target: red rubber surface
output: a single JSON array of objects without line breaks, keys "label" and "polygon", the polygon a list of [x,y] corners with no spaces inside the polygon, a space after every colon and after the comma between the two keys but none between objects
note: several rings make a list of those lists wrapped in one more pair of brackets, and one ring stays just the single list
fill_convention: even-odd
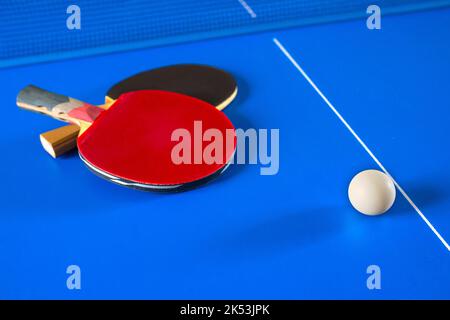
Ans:
[{"label": "red rubber surface", "polygon": [[[143,90],[124,94],[107,110],[102,113],[97,119],[78,139],[78,149],[83,158],[98,169],[116,177],[140,183],[159,185],[167,185],[189,183],[206,177],[223,168],[230,159],[236,147],[236,139],[233,125],[227,117],[213,106],[195,98],[175,93],[151,90]],[[201,121],[203,131],[212,128],[218,129],[225,138],[227,129],[232,131],[231,150],[226,151],[226,143],[223,144],[223,161],[219,164],[206,164],[203,160],[201,164],[175,164],[171,157],[172,149],[180,142],[171,140],[172,131],[183,127],[191,133],[191,141],[192,159],[194,159],[194,121]],[[211,142],[201,142],[202,148],[206,146]]]}]

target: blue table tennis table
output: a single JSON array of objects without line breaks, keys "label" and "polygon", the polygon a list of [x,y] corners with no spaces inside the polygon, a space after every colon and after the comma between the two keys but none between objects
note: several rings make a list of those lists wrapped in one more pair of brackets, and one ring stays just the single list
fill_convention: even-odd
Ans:
[{"label": "blue table tennis table", "polygon": [[[450,299],[450,8],[440,8],[383,16],[381,30],[368,30],[365,13],[325,24],[249,27],[242,32],[224,33],[170,42],[156,41],[145,46],[140,41],[135,50],[79,50],[77,56],[54,61],[57,51],[31,53],[28,57],[10,49],[0,76],[3,123],[0,139],[1,158],[0,251],[0,298],[7,299]],[[213,65],[231,72],[237,79],[239,90],[236,100],[224,111],[237,128],[279,129],[279,172],[274,175],[260,175],[260,164],[233,165],[218,180],[192,191],[174,194],[147,193],[118,186],[98,178],[85,168],[75,151],[54,160],[41,149],[38,134],[61,125],[56,121],[42,115],[19,111],[14,102],[18,91],[29,83],[97,104],[102,103],[105,90],[115,82],[139,71],[172,64],[188,62]],[[347,197],[348,184],[355,174],[366,169],[386,169],[398,184],[396,203],[388,213],[376,217],[363,216],[352,208]],[[236,12],[241,9],[242,19],[259,19],[258,6],[249,1],[236,1]],[[72,290],[67,288],[67,268],[74,265],[81,271],[81,288]],[[369,266],[379,266],[381,287],[369,290],[367,283]]]}]

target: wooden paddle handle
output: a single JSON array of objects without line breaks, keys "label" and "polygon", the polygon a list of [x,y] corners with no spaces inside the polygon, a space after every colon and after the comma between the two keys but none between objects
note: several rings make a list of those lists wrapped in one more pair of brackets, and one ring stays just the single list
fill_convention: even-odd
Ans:
[{"label": "wooden paddle handle", "polygon": [[45,114],[59,120],[76,124],[80,126],[92,123],[102,111],[102,109],[75,99],[62,95],[46,91],[33,85],[29,85],[20,91],[17,97],[17,104],[20,108]]},{"label": "wooden paddle handle", "polygon": [[40,135],[40,140],[44,150],[48,153],[54,158],[58,157],[63,154],[75,148],[78,135],[79,135],[80,127],[74,124],[70,124],[62,127],[45,132]]},{"label": "wooden paddle handle", "polygon": [[[79,134],[80,128],[78,125],[70,124],[40,134],[40,140],[43,147],[51,156],[55,158],[75,148],[76,146],[76,140]],[[115,101],[107,97],[106,96],[105,104],[97,106],[100,108],[106,109]]]}]

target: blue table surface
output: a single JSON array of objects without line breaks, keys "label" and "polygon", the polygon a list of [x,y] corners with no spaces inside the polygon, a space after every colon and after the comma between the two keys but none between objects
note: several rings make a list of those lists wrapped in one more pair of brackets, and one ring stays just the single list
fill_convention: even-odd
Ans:
[{"label": "blue table surface", "polygon": [[[0,234],[0,298],[86,299],[93,298],[204,299],[401,298],[450,298],[450,253],[443,243],[450,240],[450,125],[450,59],[450,9],[384,17],[381,30],[368,30],[362,20],[278,31],[5,69],[0,71],[1,107],[5,114],[0,142],[2,153],[0,168],[4,182],[1,187]],[[94,103],[101,103],[103,94],[112,83],[138,71],[183,62],[210,64],[228,70],[236,76],[239,87],[238,98],[225,111],[237,128],[280,128],[280,169],[277,175],[261,177],[259,165],[235,165],[223,176],[209,185],[189,192],[167,195],[141,192],[114,185],[96,177],[85,168],[75,152],[54,160],[41,149],[38,134],[60,124],[42,115],[19,111],[15,104],[16,93],[30,83]],[[274,36],[282,43],[409,195],[443,238],[438,237],[399,192],[392,211],[377,217],[368,217],[355,212],[347,198],[347,186],[353,175],[362,170],[377,167],[375,162],[274,43]],[[82,272],[82,290],[68,290],[66,268],[70,265],[79,265]],[[366,267],[375,264],[381,267],[381,290],[368,290]]]}]

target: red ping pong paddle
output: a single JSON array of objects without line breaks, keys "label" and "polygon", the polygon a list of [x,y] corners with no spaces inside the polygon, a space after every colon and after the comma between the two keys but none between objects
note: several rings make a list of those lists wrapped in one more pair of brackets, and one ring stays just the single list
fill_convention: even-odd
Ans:
[{"label": "red ping pong paddle", "polygon": [[[194,64],[178,64],[158,68],[141,72],[118,82],[107,91],[105,98],[105,104],[98,106],[106,109],[123,93],[139,90],[158,90],[169,91],[183,94],[194,97],[214,105],[217,109],[221,110],[227,106],[235,97],[237,93],[237,89],[236,82],[232,75],[220,69],[211,66]],[[79,131],[79,127],[75,125],[69,125],[42,133],[40,136],[41,143],[44,148],[51,156],[55,158],[71,150],[76,147],[76,141]]]},{"label": "red ping pong paddle", "polygon": [[[98,175],[112,182],[137,189],[163,191],[180,191],[192,188],[206,182],[219,175],[226,169],[234,154],[236,147],[235,129],[229,119],[212,105],[195,98],[180,94],[155,90],[142,90],[124,94],[106,110],[94,106],[69,97],[48,92],[34,86],[27,86],[18,95],[17,104],[22,108],[43,113],[58,119],[80,125],[80,134],[77,140],[79,156],[89,168]],[[177,164],[174,160],[173,153],[180,140],[174,139],[173,135],[175,131],[187,133],[190,138],[186,141],[192,151],[192,162]],[[203,132],[214,132],[214,143],[219,135],[223,142],[214,151],[216,161],[196,161],[197,153],[210,148],[211,134],[208,139],[203,139]],[[198,122],[201,126],[201,132],[198,132]]]}]

